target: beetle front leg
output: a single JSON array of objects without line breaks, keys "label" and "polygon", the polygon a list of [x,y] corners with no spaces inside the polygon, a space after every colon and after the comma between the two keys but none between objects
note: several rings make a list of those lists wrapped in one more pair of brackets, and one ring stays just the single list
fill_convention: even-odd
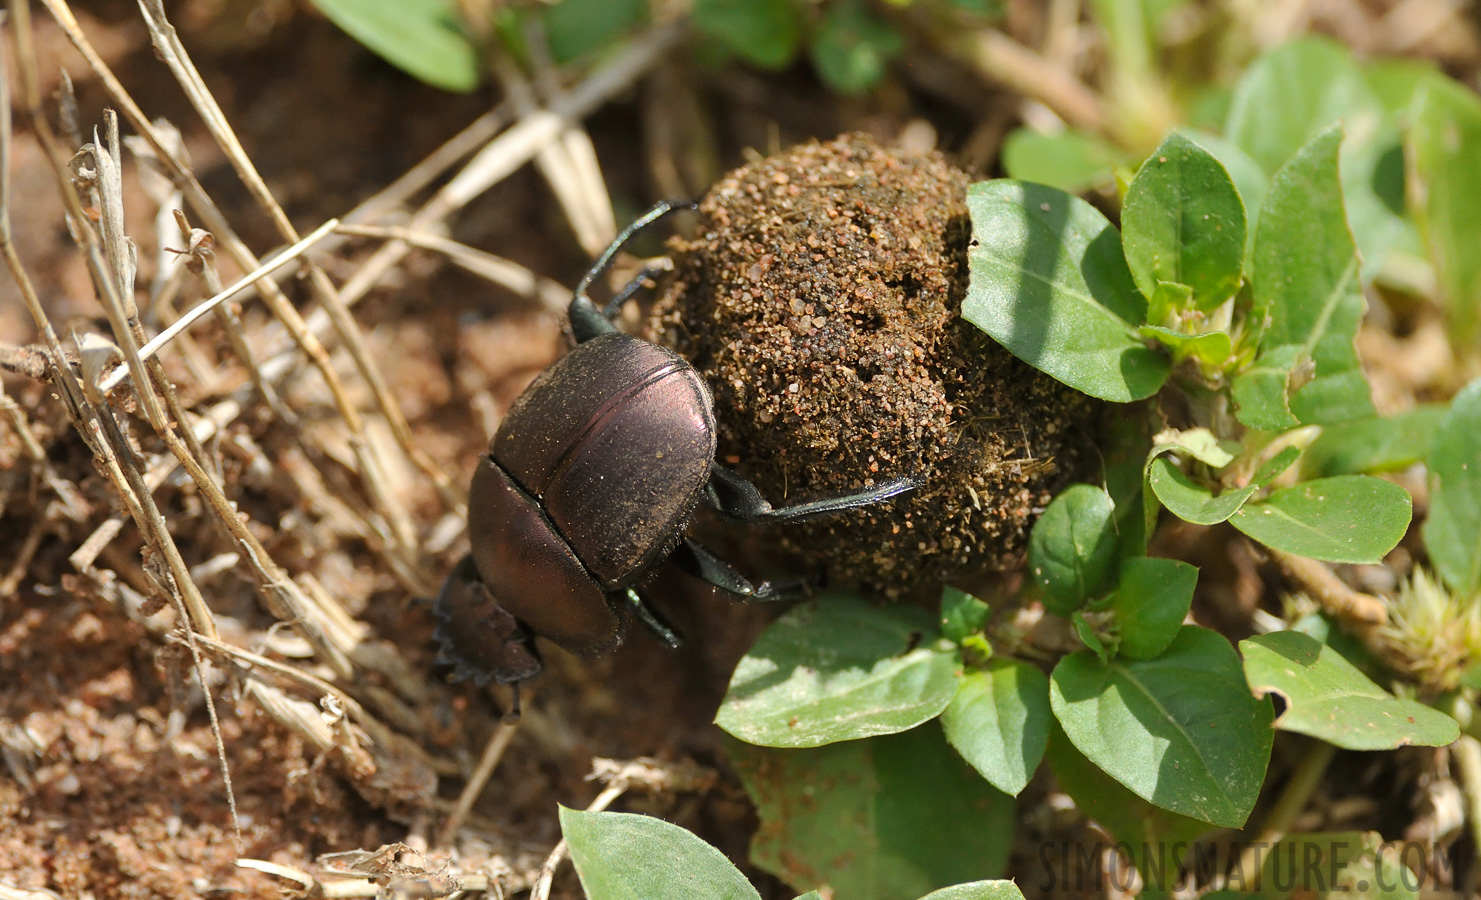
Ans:
[{"label": "beetle front leg", "polygon": [[872,505],[921,487],[924,480],[911,477],[901,477],[852,493],[777,508],[765,499],[754,484],[737,473],[718,464],[712,464],[710,478],[704,490],[704,500],[712,509],[729,518],[745,521],[796,521]]},{"label": "beetle front leg", "polygon": [[651,281],[659,276],[673,271],[674,265],[669,257],[660,257],[645,263],[627,285],[615,294],[602,310],[602,315],[610,321],[615,320],[624,304]]},{"label": "beetle front leg", "polygon": [[[620,250],[630,239],[645,227],[674,212],[697,207],[697,202],[692,200],[664,200],[657,203],[620,232],[579,281],[568,309],[568,318],[577,342],[582,343],[602,334],[610,333],[617,330],[609,318],[616,311],[611,305],[606,312],[597,306],[587,294],[588,289],[607,268]],[[632,293],[627,292],[624,300]]]}]

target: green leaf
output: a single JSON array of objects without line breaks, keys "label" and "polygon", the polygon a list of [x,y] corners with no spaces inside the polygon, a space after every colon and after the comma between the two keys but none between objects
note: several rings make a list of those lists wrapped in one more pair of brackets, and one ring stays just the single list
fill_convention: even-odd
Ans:
[{"label": "green leaf", "polygon": [[769,69],[780,69],[790,64],[796,56],[803,36],[804,14],[801,5],[793,0],[693,0],[692,23],[697,31],[712,38],[754,65]]},{"label": "green leaf", "polygon": [[1255,363],[1242,370],[1231,382],[1231,396],[1236,405],[1235,415],[1238,421],[1252,429],[1279,432],[1299,426],[1300,422],[1291,412],[1289,397],[1293,369],[1302,357],[1301,347],[1289,345],[1267,350]]},{"label": "green leaf", "polygon": [[1023,894],[1012,880],[980,881],[944,888],[927,895],[920,900],[1023,900]]},{"label": "green leaf", "polygon": [[1264,486],[1275,480],[1289,468],[1302,453],[1302,449],[1297,446],[1286,446],[1274,456],[1264,460],[1256,471],[1252,478],[1252,483]]},{"label": "green leaf", "polygon": [[1209,489],[1196,482],[1177,465],[1175,461],[1164,455],[1159,455],[1148,464],[1147,482],[1156,498],[1170,511],[1181,519],[1195,524],[1210,525],[1225,521],[1235,514],[1258,489],[1259,485],[1251,484],[1239,489],[1227,490],[1215,497]]},{"label": "green leaf", "polygon": [[1246,217],[1246,244],[1243,257],[1247,262],[1244,270],[1249,271],[1248,261],[1253,259],[1252,253],[1259,211],[1269,184],[1269,176],[1253,158],[1231,140],[1205,131],[1184,128],[1177,131],[1209,151],[1223,165],[1241,198]]},{"label": "green leaf", "polygon": [[1144,325],[1140,327],[1139,332],[1169,348],[1176,363],[1188,358],[1194,359],[1207,369],[1217,369],[1229,360],[1233,352],[1233,345],[1228,333],[1219,331],[1190,334],[1181,333],[1165,327]]},{"label": "green leaf", "polygon": [[427,83],[445,90],[467,93],[480,83],[482,68],[475,47],[461,28],[454,4],[448,0],[399,0],[389,3],[378,0],[310,0],[324,15],[362,44],[402,70]]},{"label": "green leaf", "polygon": [[1051,733],[1046,758],[1056,781],[1082,812],[1109,832],[1113,839],[1124,844],[1134,857],[1134,863],[1148,885],[1172,888],[1177,881],[1182,854],[1193,840],[1212,829],[1208,823],[1160,808],[1133,793],[1098,767],[1075,748],[1060,727],[1054,727]]},{"label": "green leaf", "polygon": [[952,642],[959,643],[966,638],[982,631],[991,615],[991,609],[987,603],[954,587],[946,586],[943,590],[941,598],[941,632],[943,637]]},{"label": "green leaf", "polygon": [[[1157,281],[1148,298],[1147,321],[1151,323],[1164,323],[1177,324],[1194,306],[1194,292],[1191,287],[1179,283],[1166,281]],[[1145,337],[1150,337],[1147,329],[1155,327],[1162,331],[1172,331],[1168,325],[1142,325],[1138,331]]]},{"label": "green leaf", "polygon": [[1421,703],[1396,698],[1379,687],[1336,651],[1307,635],[1292,630],[1255,636],[1240,642],[1246,674],[1251,690],[1259,697],[1273,692],[1283,699],[1287,707],[1274,724],[1280,729],[1305,734],[1350,750],[1385,750],[1407,745],[1445,746],[1460,736],[1457,721]]},{"label": "green leaf", "polygon": [[1277,173],[1266,196],[1256,236],[1253,286],[1256,319],[1267,313],[1270,321],[1262,339],[1260,361],[1269,365],[1272,349],[1297,347],[1296,361],[1310,359],[1315,365],[1308,382],[1295,387],[1289,398],[1291,412],[1305,424],[1326,424],[1374,415],[1371,399],[1354,344],[1365,306],[1358,278],[1358,260],[1346,220],[1337,168],[1341,129],[1335,125],[1319,133]]},{"label": "green leaf", "polygon": [[648,21],[648,6],[645,0],[562,0],[544,7],[541,12],[551,51],[558,62],[568,62],[584,54],[608,46],[623,33]]},{"label": "green leaf", "polygon": [[835,90],[847,94],[859,94],[875,86],[886,75],[888,61],[899,54],[904,45],[902,36],[886,23],[878,19],[858,0],[835,0],[828,7],[810,50],[814,66],[825,83]]},{"label": "green leaf", "polygon": [[939,636],[932,616],[924,610],[903,606],[879,608],[850,597],[829,596],[795,607],[766,630],[736,668],[715,722],[733,736],[754,744],[776,747],[808,747],[907,730],[940,714],[955,692],[956,659],[951,649],[937,646]]},{"label": "green leaf", "polygon": [[1397,471],[1424,460],[1448,408],[1442,404],[1427,404],[1388,418],[1371,418],[1325,427],[1303,456],[1301,470],[1303,478]]},{"label": "green leaf", "polygon": [[1071,193],[1078,193],[1113,180],[1116,167],[1122,162],[1123,154],[1116,146],[1097,136],[1070,130],[1052,136],[1021,127],[1011,132],[1004,142],[1001,154],[1003,169],[1011,179],[1047,185]]},{"label": "green leaf", "polygon": [[1108,663],[1112,657],[1112,651],[1086,618],[1083,611],[1077,610],[1071,614],[1071,624],[1076,636],[1086,648],[1093,652],[1102,663]]},{"label": "green leaf", "polygon": [[1156,436],[1156,446],[1159,454],[1175,450],[1209,466],[1214,469],[1222,469],[1234,460],[1234,452],[1241,448],[1237,442],[1223,442],[1207,427],[1195,427],[1181,430],[1165,430]]},{"label": "green leaf", "polygon": [[1385,115],[1380,119],[1376,113],[1358,122],[1372,130],[1367,134],[1351,134],[1343,145],[1341,157],[1341,174],[1347,214],[1355,242],[1361,256],[1361,277],[1364,284],[1371,282],[1379,273],[1392,250],[1402,250],[1416,256],[1422,254],[1422,244],[1416,228],[1404,217],[1406,204],[1405,165],[1402,133],[1397,122]]},{"label": "green leaf", "polygon": [[1474,199],[1481,196],[1481,169],[1475,162],[1481,158],[1481,99],[1470,89],[1438,75],[1430,80],[1418,103],[1408,135],[1408,145],[1417,192],[1411,199],[1430,257],[1436,268],[1441,296],[1452,324],[1452,337],[1457,347],[1474,349],[1481,334],[1481,254],[1475,251],[1481,228],[1481,206]]},{"label": "green leaf", "polygon": [[1430,476],[1430,511],[1422,532],[1432,563],[1448,587],[1462,600],[1481,596],[1481,438],[1481,379],[1476,379],[1457,394],[1435,437],[1427,459]]},{"label": "green leaf", "polygon": [[1439,76],[1439,69],[1433,61],[1409,57],[1384,57],[1367,62],[1363,68],[1363,75],[1378,102],[1390,113],[1407,114],[1416,98],[1428,85],[1431,79]]},{"label": "green leaf", "polygon": [[1006,863],[1014,829],[1014,800],[991,787],[946,744],[939,727],[929,724],[900,734],[803,750],[773,750],[727,741],[733,761],[761,820],[751,845],[751,861],[796,888],[828,885],[832,896],[861,900],[911,900],[937,888],[1001,874]]},{"label": "green leaf", "polygon": [[1256,700],[1249,693],[1237,655],[1222,635],[1187,625],[1162,655],[1150,660],[1117,659],[1105,665],[1085,650],[1063,658],[1051,676],[1051,705],[1067,736],[1085,756],[1140,797],[1166,809],[1226,827],[1242,827],[1257,799],[1271,751],[1273,714],[1269,701]]},{"label": "green leaf", "polygon": [[[1421,879],[1406,867],[1403,861],[1407,853],[1394,853],[1392,843],[1376,832],[1350,832],[1346,833],[1308,833],[1291,835],[1265,848],[1257,857],[1261,866],[1259,877],[1260,891],[1254,896],[1264,900],[1353,900],[1366,897],[1375,900],[1408,900],[1420,896]],[[1232,885],[1252,886],[1254,873],[1235,872],[1228,881]]]},{"label": "green leaf", "polygon": [[1117,588],[1110,606],[1120,627],[1119,654],[1134,659],[1149,659],[1159,655],[1175,640],[1190,609],[1198,573],[1197,567],[1177,560],[1137,556],[1123,561]]},{"label": "green leaf", "polygon": [[941,717],[946,739],[980,774],[1001,791],[1015,796],[1022,791],[1032,777],[1043,755],[1052,719],[1048,699],[1048,679],[1037,667],[1016,660],[996,660],[983,671],[970,672],[961,679],[955,695]]},{"label": "green leaf", "polygon": [[1391,248],[1418,245],[1411,226],[1402,217],[1404,202],[1404,168],[1397,124],[1346,47],[1321,37],[1295,41],[1272,51],[1251,66],[1236,89],[1226,132],[1269,172],[1273,172],[1318,132],[1340,121],[1348,136],[1342,147],[1342,190],[1352,228],[1363,258],[1362,275],[1365,282],[1378,272]]},{"label": "green leaf", "polygon": [[1235,89],[1224,133],[1262,166],[1267,173],[1275,173],[1298,149],[1335,122],[1344,121],[1352,128],[1354,118],[1381,113],[1381,109],[1347,48],[1325,38],[1306,38],[1288,43],[1263,55],[1246,70]]},{"label": "green leaf", "polygon": [[1128,265],[1142,294],[1151,297],[1160,281],[1178,283],[1193,288],[1195,308],[1210,312],[1232,297],[1240,286],[1245,242],[1245,215],[1243,205],[1229,174],[1214,156],[1189,139],[1174,132],[1144,162],[1131,184],[1122,211],[1122,239]]},{"label": "green leaf", "polygon": [[1042,591],[1046,607],[1057,614],[1065,615],[1103,589],[1112,572],[1117,542],[1113,502],[1104,489],[1076,483],[1055,497],[1033,528],[1029,541],[1028,561],[1032,578]]},{"label": "green leaf", "polygon": [[1134,330],[1145,319],[1145,302],[1135,288],[1113,225],[1087,202],[1052,188],[1000,179],[970,185],[967,198],[974,240],[968,251],[970,281],[962,315],[1021,359],[1073,388],[1100,398],[1124,403],[1149,396],[1161,386],[1171,369],[1167,358],[1144,345]]},{"label": "green leaf", "polygon": [[1306,635],[1333,649],[1370,679],[1387,679],[1393,676],[1373,654],[1360,639],[1344,629],[1336,618],[1326,613],[1312,612],[1289,624],[1289,629]]},{"label": "green leaf", "polygon": [[1377,564],[1398,543],[1407,529],[1413,509],[1409,495],[1401,486],[1370,476],[1340,476],[1301,483],[1272,493],[1262,501],[1248,503],[1229,520],[1238,530],[1269,547],[1300,556],[1332,562]]},{"label": "green leaf", "polygon": [[721,852],[683,828],[653,817],[623,813],[578,811],[561,806],[559,814],[563,834],[588,900],[690,900],[696,896],[721,900],[759,900],[759,894],[735,866]]}]

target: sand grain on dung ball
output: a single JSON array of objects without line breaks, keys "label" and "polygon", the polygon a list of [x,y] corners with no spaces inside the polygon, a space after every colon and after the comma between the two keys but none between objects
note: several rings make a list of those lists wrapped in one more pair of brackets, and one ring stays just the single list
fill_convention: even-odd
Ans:
[{"label": "sand grain on dung ball", "polygon": [[834,574],[892,592],[931,580],[1011,567],[1020,559],[1035,512],[1085,466],[1093,409],[1090,400],[1021,363],[958,315],[967,280],[966,251],[971,232],[964,197],[969,178],[936,155],[906,155],[884,149],[865,136],[851,135],[752,162],[721,179],[702,200],[697,237],[675,242],[676,273],[649,320],[652,334],[690,359],[712,387],[720,429],[718,458],[754,480],[775,504],[837,493],[901,475],[925,475],[926,485],[909,496],[876,507],[778,529],[784,543],[826,563]]}]

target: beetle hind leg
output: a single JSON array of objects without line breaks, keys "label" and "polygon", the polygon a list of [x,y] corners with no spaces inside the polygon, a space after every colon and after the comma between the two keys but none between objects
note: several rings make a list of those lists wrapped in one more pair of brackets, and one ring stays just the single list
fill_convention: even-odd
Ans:
[{"label": "beetle hind leg", "polygon": [[739,474],[718,464],[712,464],[709,479],[704,489],[703,498],[707,505],[728,518],[744,521],[798,521],[876,504],[920,487],[925,483],[922,479],[911,477],[896,478],[856,492],[775,508],[753,483]]}]

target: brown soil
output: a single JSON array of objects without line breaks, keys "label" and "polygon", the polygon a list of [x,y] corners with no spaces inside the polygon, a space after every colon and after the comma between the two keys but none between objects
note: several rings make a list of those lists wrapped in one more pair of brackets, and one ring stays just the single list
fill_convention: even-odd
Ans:
[{"label": "brown soil", "polygon": [[754,480],[777,506],[858,489],[901,476],[924,477],[924,485],[903,497],[862,510],[779,529],[790,547],[827,562],[837,575],[890,591],[1016,566],[1038,509],[1086,467],[1093,414],[1091,401],[1019,361],[959,316],[966,285],[969,226],[964,199],[969,177],[937,155],[885,150],[867,135],[857,134],[754,161],[718,180],[701,203],[697,237],[678,242],[677,276],[656,310],[651,328],[693,362],[714,390],[722,460]]}]

